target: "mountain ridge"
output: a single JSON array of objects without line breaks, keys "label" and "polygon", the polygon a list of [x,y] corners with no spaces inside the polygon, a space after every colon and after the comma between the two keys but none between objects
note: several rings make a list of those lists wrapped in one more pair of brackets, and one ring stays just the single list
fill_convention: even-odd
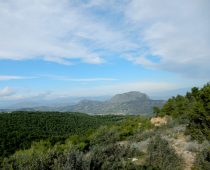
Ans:
[{"label": "mountain ridge", "polygon": [[148,97],[145,93],[143,93],[136,91],[130,91],[132,92],[128,92],[114,95],[111,99],[105,101],[85,100],[80,101],[79,103],[74,105],[65,107],[60,110],[65,111],[71,111],[82,112],[92,114],[143,114],[152,114],[153,108],[154,107],[160,107],[164,104],[164,100],[153,100]]},{"label": "mountain ridge", "polygon": [[52,105],[54,106],[45,105],[41,106],[33,107],[28,106],[14,109],[7,109],[8,112],[13,111],[19,110],[24,111],[50,111],[71,112],[79,112],[91,114],[112,114],[133,115],[138,115],[136,114],[145,115],[152,114],[153,112],[153,107],[160,107],[164,104],[165,100],[152,100],[147,94],[137,91],[131,91],[129,92],[123,93],[114,95],[114,96],[109,99],[102,101],[103,100],[89,99],[85,98],[74,104],[71,102],[68,104],[60,106]]}]

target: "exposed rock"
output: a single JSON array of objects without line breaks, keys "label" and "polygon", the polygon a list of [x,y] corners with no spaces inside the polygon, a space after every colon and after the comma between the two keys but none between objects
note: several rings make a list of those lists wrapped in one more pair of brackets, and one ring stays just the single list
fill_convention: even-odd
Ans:
[{"label": "exposed rock", "polygon": [[150,120],[152,124],[154,124],[156,126],[162,126],[167,124],[167,118],[165,117],[152,117],[154,118],[150,118],[152,119]]}]

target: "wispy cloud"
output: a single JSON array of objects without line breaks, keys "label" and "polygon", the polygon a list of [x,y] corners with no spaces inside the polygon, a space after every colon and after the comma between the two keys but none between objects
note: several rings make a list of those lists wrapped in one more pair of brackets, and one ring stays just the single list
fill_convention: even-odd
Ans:
[{"label": "wispy cloud", "polygon": [[0,81],[4,81],[13,80],[18,80],[23,79],[25,78],[21,76],[17,76],[5,75],[0,75]]},{"label": "wispy cloud", "polygon": [[14,95],[16,93],[15,90],[9,87],[5,87],[2,89],[0,89],[0,97],[6,97]]},{"label": "wispy cloud", "polygon": [[62,64],[71,64],[71,59],[78,59],[82,62],[93,64],[99,64],[104,62],[105,58],[104,54],[98,53],[99,49],[113,50],[122,48],[123,49],[131,47],[132,43],[125,41],[125,37],[122,33],[115,30],[107,24],[102,22],[89,12],[89,9],[94,5],[87,6],[81,2],[75,3],[74,1],[60,0],[61,1],[53,0],[41,0],[33,1],[21,0],[17,1],[9,0],[7,1],[0,1],[0,23],[3,27],[0,28],[0,34],[1,38],[0,47],[0,59],[5,59],[18,60],[38,58]]},{"label": "wispy cloud", "polygon": [[[125,58],[133,63],[140,64],[146,67],[155,68],[190,76],[191,77],[209,77],[210,67],[210,47],[210,21],[209,23],[210,13],[209,9],[210,3],[208,0],[178,0],[170,2],[165,0],[133,0],[129,1],[125,0],[118,1],[106,0],[73,1],[61,0],[38,0],[34,1],[20,0],[17,1],[11,0],[0,1],[0,35],[1,39],[0,44],[0,59],[20,60],[31,59],[40,59],[66,65],[73,65],[75,60],[83,63],[98,64],[106,63],[108,59],[107,54],[111,54],[111,56]],[[158,62],[150,56],[159,58]]]},{"label": "wispy cloud", "polygon": [[[205,77],[209,78],[210,66],[210,37],[210,23],[209,21],[210,13],[208,9],[210,6],[210,2],[206,0],[184,0],[186,1],[179,0],[173,1],[157,0],[155,1],[151,0],[132,0],[126,10],[126,15],[131,25],[135,25],[144,42],[143,46],[148,49],[146,55],[137,56],[132,60],[136,63],[146,66],[153,67],[192,76]],[[160,62],[155,62],[148,57],[155,56],[160,57]]]},{"label": "wispy cloud", "polygon": [[4,81],[15,80],[19,80],[30,79],[39,78],[36,76],[29,76],[31,77],[27,76],[29,77],[24,76],[10,75],[0,75],[0,81]]},{"label": "wispy cloud", "polygon": [[[18,89],[14,89],[10,87],[6,87],[2,89],[0,89],[0,105],[2,101],[3,102],[7,102],[5,101],[17,103],[20,102],[39,102],[41,100],[45,100],[50,99],[54,97],[54,98],[58,98],[58,96],[53,96],[52,92],[50,91],[38,92]],[[25,105],[24,107],[26,107]]]},{"label": "wispy cloud", "polygon": [[58,78],[58,80],[70,81],[81,82],[86,82],[101,81],[115,81],[119,79],[109,78],[80,78],[76,79],[68,78]]},{"label": "wispy cloud", "polygon": [[103,77],[87,78],[74,78],[66,76],[56,75],[39,75],[40,79],[42,77],[55,80],[66,81],[81,82],[90,82],[105,81],[116,81],[119,79],[113,78]]},{"label": "wispy cloud", "polygon": [[30,76],[23,76],[7,75],[0,75],[0,81],[4,81],[19,80],[36,79],[44,78],[56,80],[65,81],[82,82],[88,82],[105,81],[116,81],[119,79],[106,77],[101,77],[85,78],[74,78],[66,76],[56,75],[46,75],[42,74],[44,75]]}]

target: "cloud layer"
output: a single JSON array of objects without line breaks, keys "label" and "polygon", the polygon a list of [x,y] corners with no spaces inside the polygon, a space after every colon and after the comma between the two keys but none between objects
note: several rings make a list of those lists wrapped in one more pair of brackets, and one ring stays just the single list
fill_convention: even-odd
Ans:
[{"label": "cloud layer", "polygon": [[92,15],[88,13],[88,8],[95,6],[91,1],[89,5],[81,3],[75,4],[74,1],[60,0],[61,1],[53,0],[31,0],[33,1],[22,0],[16,1],[14,0],[0,1],[0,34],[1,38],[0,47],[0,59],[12,59],[17,60],[38,58],[63,64],[72,64],[71,59],[78,59],[84,63],[99,64],[104,62],[104,55],[100,53],[100,50],[106,50],[116,49],[124,47],[131,47],[131,45],[125,41],[122,34],[112,30],[106,23],[101,22]]},{"label": "cloud layer", "polygon": [[68,65],[74,64],[74,61],[93,64],[101,64],[109,61],[107,55],[110,54],[115,57],[122,57],[134,63],[147,67],[165,70],[182,74],[192,77],[202,77],[209,78],[210,66],[210,30],[210,14],[209,10],[210,4],[209,0],[178,0],[174,1],[160,0],[133,0],[129,1],[125,0],[120,1],[102,0],[77,1],[59,0],[33,0],[29,1],[25,0],[9,0],[5,1],[0,1],[0,59],[20,60],[37,59]]},{"label": "cloud layer", "polygon": [[[148,50],[140,56],[131,58],[134,62],[151,67],[155,67],[174,72],[184,73],[190,75],[207,76],[207,74],[210,70],[209,63],[210,65],[210,19],[210,14],[209,10],[210,4],[209,0],[178,0],[174,1],[160,0],[132,0],[128,8],[127,15],[130,21],[142,30],[139,32],[143,39]],[[150,56],[154,56],[158,58],[159,61],[151,60]]]}]

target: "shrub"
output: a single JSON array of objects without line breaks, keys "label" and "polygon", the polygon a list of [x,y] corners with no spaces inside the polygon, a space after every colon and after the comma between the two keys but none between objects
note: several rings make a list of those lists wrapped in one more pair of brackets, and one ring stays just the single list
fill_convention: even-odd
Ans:
[{"label": "shrub", "polygon": [[77,150],[70,150],[72,151],[68,152],[61,156],[56,160],[54,166],[53,164],[53,169],[57,169],[66,170],[70,169],[71,170],[86,170],[90,169],[89,166],[89,160],[87,159],[85,159],[84,153],[81,152]]},{"label": "shrub", "polygon": [[209,170],[210,166],[210,147],[208,148],[206,148],[199,153],[197,154],[193,169],[196,170]]},{"label": "shrub", "polygon": [[[95,169],[106,169],[104,170],[111,169],[128,169],[125,167],[131,166],[131,162],[127,159],[130,157],[132,157],[138,155],[138,151],[129,147],[130,146],[123,146],[116,144],[108,144],[110,145],[102,146],[98,146],[94,148],[91,157],[91,164],[90,168]],[[132,166],[134,166],[133,164]]]},{"label": "shrub", "polygon": [[173,170],[179,170],[183,169],[182,166],[182,159],[175,153],[174,149],[170,146],[168,142],[160,137],[161,136],[157,136],[152,139],[151,140],[148,147],[148,158],[146,161],[148,166],[150,166],[156,169]]}]

